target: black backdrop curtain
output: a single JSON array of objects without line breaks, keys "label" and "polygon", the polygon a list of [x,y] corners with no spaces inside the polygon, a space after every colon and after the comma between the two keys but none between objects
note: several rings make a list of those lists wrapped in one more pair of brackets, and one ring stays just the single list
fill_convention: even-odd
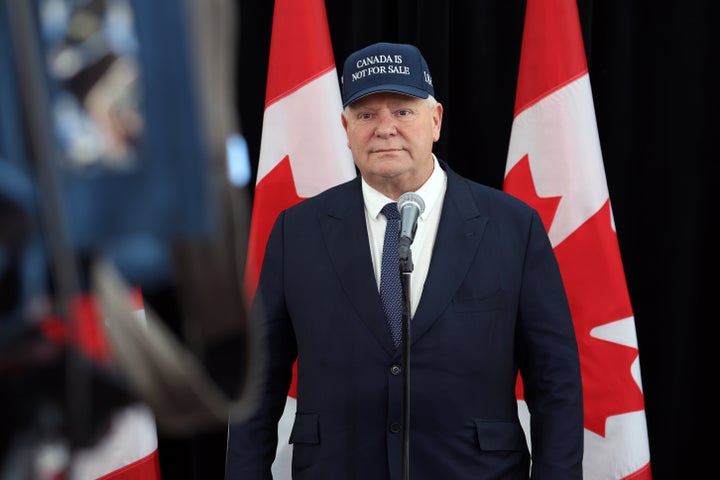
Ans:
[{"label": "black backdrop curtain", "polygon": [[[717,63],[720,53],[716,32],[718,5],[714,0],[673,2],[614,0],[578,0],[608,186],[637,330],[654,480],[692,478],[692,473],[712,469],[711,458],[704,453],[699,437],[699,416],[710,412],[700,409],[699,340],[709,334],[714,288],[716,249],[709,230],[710,222],[719,219],[717,198],[719,172],[712,134],[718,131],[718,92]],[[376,41],[415,43],[423,52],[432,70],[437,99],[445,105],[443,132],[435,151],[458,172],[487,185],[501,189],[512,119],[525,0],[326,0],[326,7],[338,72],[349,52]],[[273,5],[269,0],[239,0],[237,106],[243,135],[247,138],[252,166],[256,168],[259,151]],[[211,471],[222,472],[225,436],[223,432],[195,442],[195,471],[206,472],[201,478],[215,478]],[[161,440],[160,459],[170,460]],[[165,472],[165,478],[181,478]]]}]

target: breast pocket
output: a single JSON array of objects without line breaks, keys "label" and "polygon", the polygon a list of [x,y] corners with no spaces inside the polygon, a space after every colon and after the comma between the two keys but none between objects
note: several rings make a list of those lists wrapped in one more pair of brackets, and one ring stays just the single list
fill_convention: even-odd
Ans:
[{"label": "breast pocket", "polygon": [[434,332],[441,338],[443,346],[453,353],[447,357],[453,369],[459,369],[468,374],[479,374],[483,372],[491,365],[496,365],[497,359],[493,358],[497,351],[495,343],[500,339],[507,342],[506,334],[499,335],[503,329],[498,324],[501,317],[502,301],[502,293],[499,289],[484,295],[458,296],[454,299],[446,317]]},{"label": "breast pocket", "polygon": [[502,296],[502,291],[500,289],[486,293],[480,293],[472,295],[458,295],[453,301],[453,309],[458,314],[476,314],[486,312],[493,312],[500,308]]}]

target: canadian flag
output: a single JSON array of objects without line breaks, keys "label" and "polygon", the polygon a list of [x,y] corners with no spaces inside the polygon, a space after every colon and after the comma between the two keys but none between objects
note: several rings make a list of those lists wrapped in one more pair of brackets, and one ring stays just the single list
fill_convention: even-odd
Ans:
[{"label": "canadian flag", "polygon": [[[348,181],[357,175],[341,122],[342,105],[324,1],[320,0],[276,0],[274,6],[264,116],[257,176],[250,226],[245,279],[246,295],[250,301],[255,294],[267,240],[274,222],[281,211],[332,186]],[[279,436],[277,456],[272,468],[274,479],[290,478],[292,450],[288,442],[295,411],[296,389],[294,376],[285,410],[279,424]]]},{"label": "canadian flag", "polygon": [[[579,347],[584,392],[585,426],[583,470],[585,479],[651,479],[650,459],[634,317],[625,279],[604,169],[576,0],[527,0],[515,106],[503,189],[528,203],[538,210],[554,247],[568,296]],[[518,395],[521,414],[527,427],[527,412],[519,381]]]},{"label": "canadian flag", "polygon": [[[120,408],[112,414],[107,431],[95,445],[75,451],[67,475],[68,480],[159,480],[161,476],[158,449],[158,438],[154,415],[150,407],[140,401]],[[74,299],[71,305],[72,318],[76,326],[77,342],[83,352],[101,366],[112,361],[112,353],[109,342],[101,325],[102,313],[94,297],[90,295],[81,295]],[[145,322],[145,313],[143,299],[139,290],[135,290],[131,299],[133,310],[139,322]]]}]

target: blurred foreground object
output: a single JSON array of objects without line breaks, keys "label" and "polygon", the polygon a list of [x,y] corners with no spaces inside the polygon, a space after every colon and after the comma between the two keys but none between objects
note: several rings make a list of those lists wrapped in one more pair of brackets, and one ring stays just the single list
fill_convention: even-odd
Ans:
[{"label": "blurred foreground object", "polygon": [[[39,368],[55,381],[32,384],[33,398],[56,406],[57,420],[46,431],[68,445],[90,444],[106,431],[108,419],[119,407],[141,401],[150,406],[161,431],[180,436],[225,425],[230,414],[240,418],[254,408],[258,358],[256,323],[249,317],[241,281],[247,242],[248,192],[228,181],[226,140],[241,133],[234,116],[234,3],[230,1],[144,2],[125,0],[44,0],[22,1],[0,1],[0,112],[0,280],[3,290],[0,300],[0,353],[3,359],[2,384],[28,378]],[[100,365],[77,352],[77,332],[69,321],[71,300],[89,294],[99,302],[112,352],[110,364]],[[48,316],[67,323],[70,341],[48,354],[39,327]],[[134,312],[127,293],[136,287],[146,295],[146,327],[131,319]],[[3,411],[18,427],[7,434],[23,437],[34,421],[11,410]],[[87,385],[96,382],[123,393],[104,396],[91,395]],[[0,458],[0,466],[22,461],[22,448],[11,458]],[[83,433],[65,431],[59,424],[87,428]]]}]

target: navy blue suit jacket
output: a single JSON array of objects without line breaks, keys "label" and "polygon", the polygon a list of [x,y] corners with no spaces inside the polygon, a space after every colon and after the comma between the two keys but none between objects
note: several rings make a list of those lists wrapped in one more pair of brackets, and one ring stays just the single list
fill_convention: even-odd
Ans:
[{"label": "navy blue suit jacket", "polygon": [[[582,479],[583,415],[579,357],[569,308],[557,262],[538,213],[510,195],[462,178],[441,162],[449,180],[427,279],[411,327],[409,474],[413,480],[466,479]],[[266,371],[257,410],[247,421],[229,425],[226,479],[269,479],[277,441],[277,422],[283,412],[296,355],[298,359],[297,410],[290,441],[293,445],[293,479],[378,480],[401,478],[401,351],[393,346],[383,312],[372,264],[359,177],[306,200],[280,214],[268,242],[254,307],[264,320]],[[525,397],[531,414],[531,438],[526,439],[518,417],[515,389],[518,370],[522,373]],[[530,472],[529,442],[532,446],[532,478]]]}]

